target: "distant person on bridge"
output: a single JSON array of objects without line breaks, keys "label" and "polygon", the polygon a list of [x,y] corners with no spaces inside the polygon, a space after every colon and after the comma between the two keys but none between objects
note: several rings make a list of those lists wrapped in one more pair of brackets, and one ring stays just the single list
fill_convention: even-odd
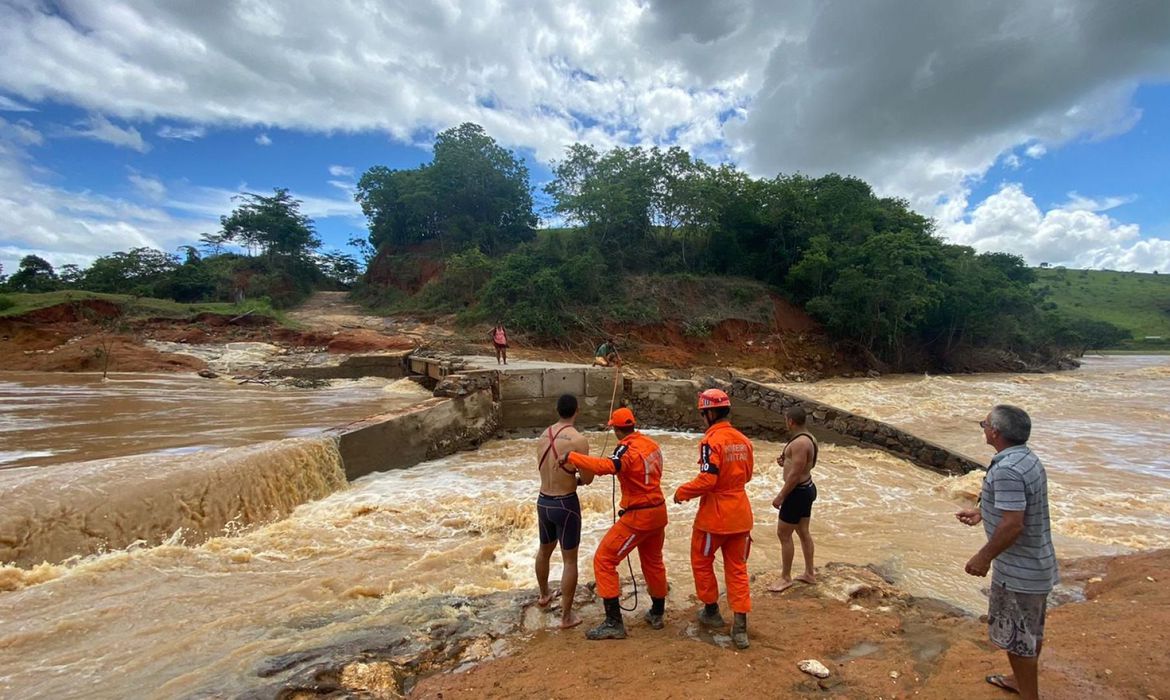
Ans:
[{"label": "distant person on bridge", "polygon": [[618,519],[599,544],[593,562],[597,594],[602,598],[606,616],[604,622],[585,633],[588,640],[623,639],[627,637],[620,604],[620,584],[617,568],[636,548],[652,604],[643,619],[652,629],[664,628],[664,606],[668,587],[662,552],[667,521],[665,498],[660,485],[663,469],[663,456],[657,443],[637,430],[635,416],[628,407],[614,410],[608,423],[618,440],[611,458],[591,457],[571,451],[560,459],[585,473],[616,475],[622,494]]},{"label": "distant person on bridge", "polygon": [[506,330],[502,323],[497,323],[490,335],[490,339],[494,346],[496,352],[497,364],[507,365],[507,351],[508,343]]},{"label": "distant person on bridge", "polygon": [[579,473],[563,464],[560,457],[571,450],[588,456],[589,448],[586,440],[574,426],[578,410],[578,402],[575,396],[566,394],[559,397],[556,406],[559,420],[548,428],[537,441],[537,457],[540,480],[540,491],[537,503],[539,547],[535,562],[535,569],[539,590],[538,607],[550,606],[554,597],[548,583],[551,555],[559,544],[562,553],[563,569],[560,588],[562,612],[561,628],[566,629],[581,624],[581,619],[572,612],[578,576],[578,549],[581,532],[581,506],[576,492],[577,486],[592,483],[594,476],[589,472]]},{"label": "distant person on bridge", "polygon": [[817,459],[818,446],[816,440],[805,428],[807,417],[805,409],[799,406],[788,408],[785,414],[787,429],[791,437],[777,460],[783,471],[784,482],[780,491],[772,503],[773,507],[779,509],[777,532],[782,548],[782,568],[781,581],[767,589],[772,592],[781,592],[795,585],[791,572],[795,550],[793,540],[793,532],[797,534],[800,540],[805,570],[794,580],[809,584],[815,584],[814,555],[814,544],[809,527],[813,503],[817,497],[817,490],[811,474]]},{"label": "distant person on bridge", "polygon": [[678,504],[699,496],[700,502],[692,530],[691,561],[697,596],[705,605],[698,615],[699,622],[712,628],[721,628],[726,624],[718,608],[719,591],[713,567],[716,551],[721,551],[729,604],[734,614],[731,636],[736,648],[748,648],[747,615],[751,611],[750,586],[747,565],[751,544],[750,534],[754,520],[745,486],[752,478],[754,466],[752,443],[728,422],[731,405],[729,396],[720,389],[708,389],[699,394],[698,409],[708,428],[700,444],[697,477],[679,487],[672,500]]},{"label": "distant person on bridge", "polygon": [[1023,409],[1007,405],[996,405],[980,423],[986,442],[996,450],[984,480],[977,508],[957,512],[956,518],[970,527],[982,522],[988,541],[966,564],[965,571],[972,576],[984,577],[992,569],[988,611],[989,639],[1006,651],[1013,675],[996,674],[985,677],[988,683],[1019,694],[1025,700],[1038,699],[1038,660],[1043,644],[1047,598],[1059,578],[1051,532],[1046,471],[1038,458],[1026,444],[1030,436],[1031,419]]},{"label": "distant person on bridge", "polygon": [[621,359],[613,338],[607,338],[597,349],[595,353],[594,366],[621,366]]}]

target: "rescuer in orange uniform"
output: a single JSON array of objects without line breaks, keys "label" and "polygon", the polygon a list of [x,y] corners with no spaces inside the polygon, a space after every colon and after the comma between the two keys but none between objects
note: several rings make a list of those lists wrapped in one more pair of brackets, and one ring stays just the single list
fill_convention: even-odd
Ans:
[{"label": "rescuer in orange uniform", "polygon": [[622,639],[627,637],[619,601],[620,589],[617,567],[636,548],[653,605],[643,618],[653,629],[662,629],[667,582],[662,553],[667,522],[665,498],[660,485],[663,468],[663,458],[658,444],[635,429],[635,417],[631,410],[623,407],[614,411],[609,421],[619,442],[610,458],[592,457],[574,452],[568,452],[563,459],[575,468],[597,474],[615,474],[621,487],[619,518],[600,542],[593,561],[597,594],[603,598],[606,616],[605,621],[585,634],[589,640]]},{"label": "rescuer in orange uniform", "polygon": [[700,502],[692,531],[691,560],[697,596],[706,605],[697,617],[702,624],[712,627],[722,627],[726,624],[719,611],[718,600],[719,592],[713,566],[716,551],[721,550],[729,605],[735,615],[730,637],[739,649],[748,648],[747,616],[751,608],[747,562],[750,552],[753,516],[745,485],[752,478],[754,462],[752,443],[726,420],[731,407],[729,395],[718,389],[707,389],[699,395],[698,408],[708,428],[700,444],[698,476],[677,489],[672,500],[677,504],[699,496]]}]

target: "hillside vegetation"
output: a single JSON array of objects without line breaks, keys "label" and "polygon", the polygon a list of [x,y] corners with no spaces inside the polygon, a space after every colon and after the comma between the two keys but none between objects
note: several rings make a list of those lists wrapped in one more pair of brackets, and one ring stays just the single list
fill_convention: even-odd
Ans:
[{"label": "hillside vegetation", "polygon": [[1139,350],[1170,349],[1170,276],[1148,273],[1057,269],[1039,269],[1034,286],[1056,310],[1071,317],[1109,323],[1126,331],[1130,337],[1107,347],[1125,348]]},{"label": "hillside vegetation", "polygon": [[[370,223],[370,244],[378,251],[357,289],[357,298],[375,309],[455,314],[463,321],[499,321],[547,342],[561,340],[597,325],[630,327],[656,320],[662,313],[638,287],[636,279],[690,276],[709,288],[678,312],[700,333],[710,312],[738,284],[746,307],[751,299],[773,294],[806,309],[845,350],[880,368],[911,371],[1038,368],[1058,365],[1065,356],[1113,342],[1120,331],[1107,323],[1061,313],[1032,286],[1036,274],[1017,256],[949,244],[935,234],[933,222],[909,209],[905,200],[879,197],[860,179],[832,174],[816,178],[796,174],[756,179],[728,164],[713,166],[678,148],[616,148],[603,152],[582,143],[569,146],[544,189],[550,200],[549,212],[567,226],[556,229],[535,230],[524,164],[475,125],[467,124],[438,135],[432,162],[405,171],[373,166],[360,180],[356,197]],[[745,282],[763,285],[763,291],[746,291]]]},{"label": "hillside vegetation", "polygon": [[[446,316],[467,324],[502,322],[532,341],[566,347],[600,335],[670,322],[673,344],[767,326],[775,330],[780,305],[793,305],[815,319],[838,351],[880,370],[1014,370],[1053,367],[1089,349],[1115,346],[1134,334],[1165,335],[1158,298],[1139,295],[1144,285],[1162,290],[1161,283],[1110,279],[1072,299],[1072,272],[1031,270],[1019,256],[950,244],[935,234],[934,222],[911,210],[905,200],[878,196],[861,179],[833,174],[813,178],[798,174],[756,179],[730,164],[711,165],[676,147],[598,149],[573,143],[553,165],[544,214],[564,226],[541,229],[525,162],[473,123],[438,133],[431,162],[406,170],[374,165],[361,176],[354,195],[368,221],[369,236],[355,240],[367,267],[345,253],[321,251],[315,225],[285,188],[276,188],[271,196],[241,192],[232,211],[220,218],[220,229],[175,254],[148,248],[110,253],[84,269],[64,264],[59,270],[35,255],[26,256],[6,281],[0,274],[0,293],[81,291],[171,299],[182,304],[258,300],[271,308],[289,308],[318,290],[353,288],[355,299],[378,312]],[[0,308],[30,303],[19,297],[0,297]],[[1140,322],[1127,317],[1130,308],[1145,315]]]},{"label": "hillside vegetation", "polygon": [[249,315],[274,317],[282,323],[287,323],[282,314],[272,309],[268,303],[261,301],[246,302],[241,304],[214,302],[187,304],[168,299],[161,299],[123,294],[112,294],[79,290],[60,290],[55,292],[33,293],[9,293],[0,298],[4,301],[0,306],[0,317],[10,317],[21,316],[30,312],[63,304],[72,304],[90,300],[108,301],[117,306],[125,318],[149,318],[186,319],[199,314],[208,313],[229,316]]}]

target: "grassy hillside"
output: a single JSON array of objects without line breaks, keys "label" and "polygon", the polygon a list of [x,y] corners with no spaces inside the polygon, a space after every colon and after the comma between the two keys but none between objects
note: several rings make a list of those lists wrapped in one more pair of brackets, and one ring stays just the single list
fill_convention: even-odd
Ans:
[{"label": "grassy hillside", "polygon": [[1132,349],[1170,349],[1170,275],[1145,273],[1084,270],[1040,269],[1035,287],[1048,291],[1047,301],[1055,305],[1056,309],[1071,316],[1108,322],[1132,332],[1134,338],[1123,346]]},{"label": "grassy hillside", "polygon": [[75,290],[40,293],[10,293],[0,294],[0,317],[21,315],[39,309],[66,303],[90,299],[97,299],[112,302],[123,307],[128,317],[156,317],[181,319],[205,312],[232,316],[247,313],[277,317],[281,321],[285,320],[267,304],[260,302],[248,302],[240,305],[229,303],[201,303],[187,304],[168,300],[119,294],[110,294]]}]

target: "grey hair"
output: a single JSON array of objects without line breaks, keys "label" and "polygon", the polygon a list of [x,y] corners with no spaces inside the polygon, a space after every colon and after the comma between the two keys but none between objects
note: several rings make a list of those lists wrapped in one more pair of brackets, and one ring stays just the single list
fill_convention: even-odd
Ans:
[{"label": "grey hair", "polygon": [[996,405],[989,413],[991,427],[997,431],[1007,441],[1014,445],[1026,444],[1030,436],[1031,426],[1030,416],[1022,409],[1013,405]]}]

